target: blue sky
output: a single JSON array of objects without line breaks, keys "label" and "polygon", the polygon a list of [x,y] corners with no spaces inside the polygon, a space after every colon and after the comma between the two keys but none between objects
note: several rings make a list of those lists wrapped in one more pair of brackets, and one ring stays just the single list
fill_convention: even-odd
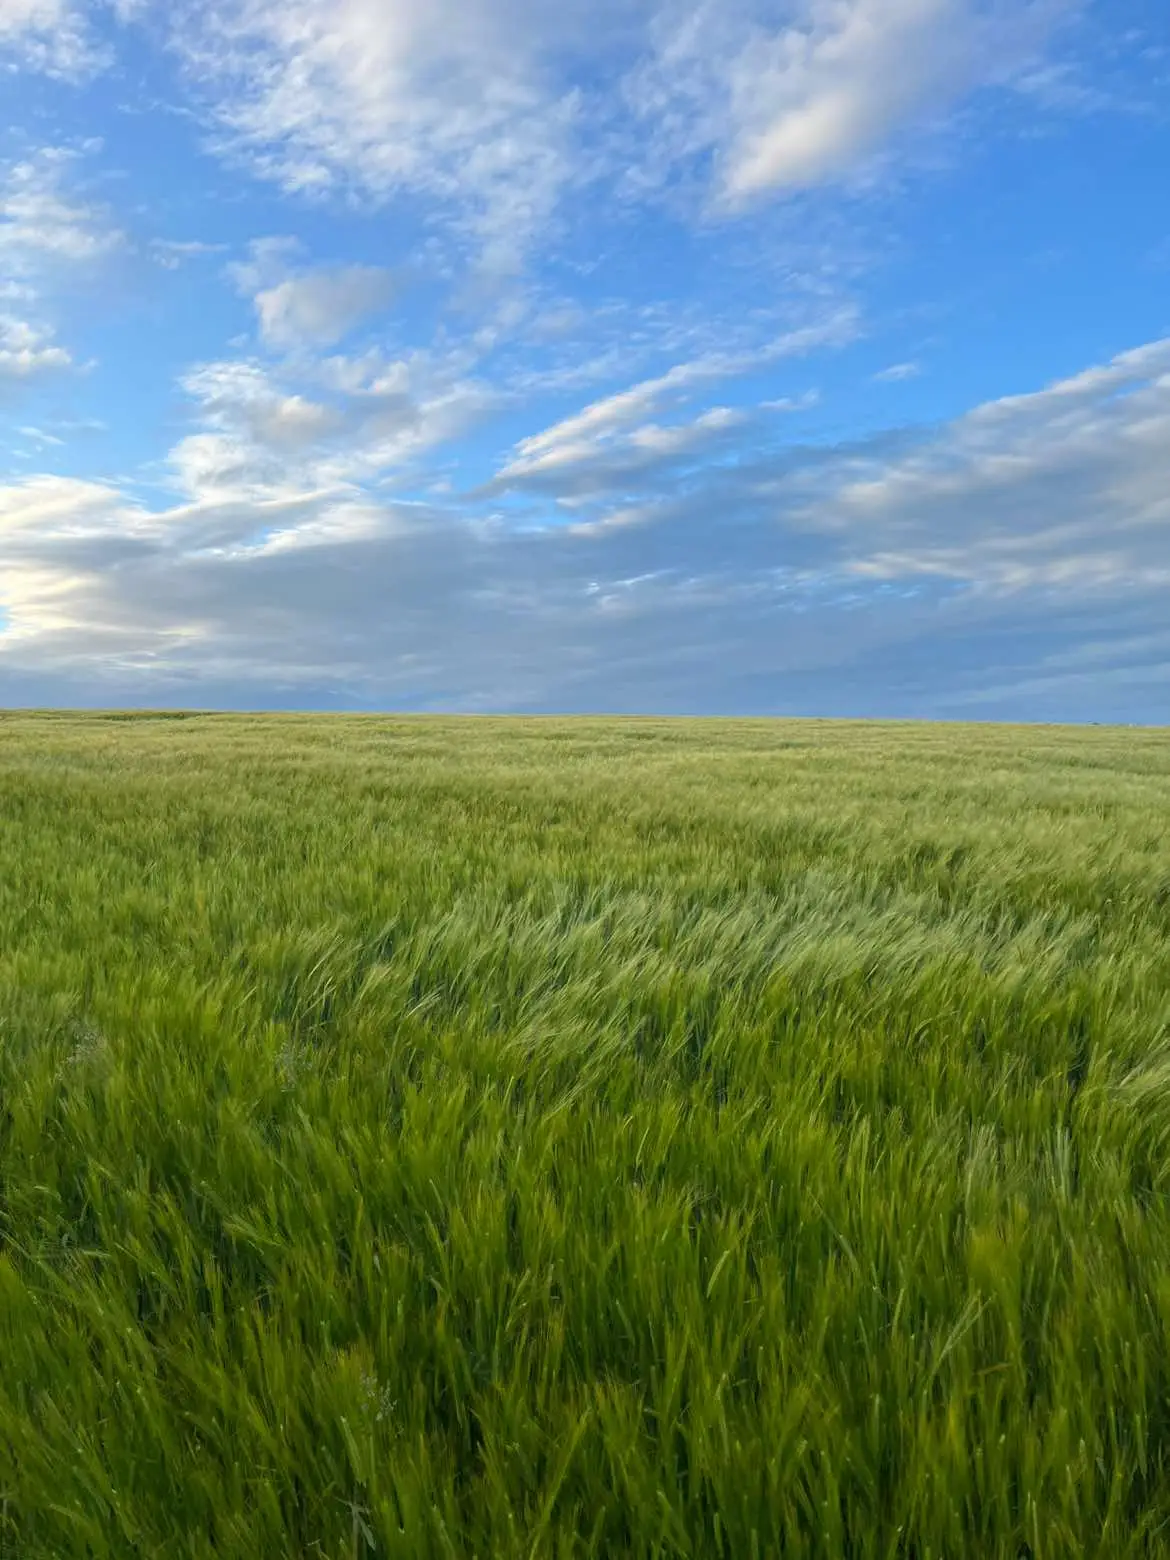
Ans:
[{"label": "blue sky", "polygon": [[0,704],[801,714],[1170,723],[1170,11],[1159,0],[558,0],[0,0]]}]

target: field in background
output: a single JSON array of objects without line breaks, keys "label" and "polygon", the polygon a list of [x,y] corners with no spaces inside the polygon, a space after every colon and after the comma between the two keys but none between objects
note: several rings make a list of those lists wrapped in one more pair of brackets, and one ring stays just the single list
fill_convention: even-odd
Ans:
[{"label": "field in background", "polygon": [[834,1556],[856,1560],[1170,1556],[1170,732],[801,723],[10,716],[0,719],[0,1556],[31,1560],[304,1560]]}]

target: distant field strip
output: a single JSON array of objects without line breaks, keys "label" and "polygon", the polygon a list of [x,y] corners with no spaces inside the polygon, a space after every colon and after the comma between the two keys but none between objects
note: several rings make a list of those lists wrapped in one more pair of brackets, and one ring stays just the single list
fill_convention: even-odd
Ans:
[{"label": "distant field strip", "polygon": [[1170,731],[823,723],[0,714],[0,1560],[271,1560],[849,1557],[858,1560],[1170,1557]]}]

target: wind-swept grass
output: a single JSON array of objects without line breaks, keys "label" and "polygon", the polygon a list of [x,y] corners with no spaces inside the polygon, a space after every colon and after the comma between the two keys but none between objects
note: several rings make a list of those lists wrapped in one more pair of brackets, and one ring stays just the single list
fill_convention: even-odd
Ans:
[{"label": "wind-swept grass", "polygon": [[843,1556],[877,1560],[1170,1556],[1170,735],[1160,733],[816,724],[13,716],[0,720],[0,1556],[211,1560]]}]

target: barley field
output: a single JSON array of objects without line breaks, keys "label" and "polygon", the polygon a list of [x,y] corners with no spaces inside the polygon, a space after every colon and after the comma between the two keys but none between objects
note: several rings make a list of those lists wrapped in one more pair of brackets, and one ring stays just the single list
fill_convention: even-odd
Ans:
[{"label": "barley field", "polygon": [[0,717],[0,1555],[25,1560],[545,1560],[593,1557],[848,1557],[852,1560],[1170,1556],[1170,731],[728,721],[9,715]]}]

